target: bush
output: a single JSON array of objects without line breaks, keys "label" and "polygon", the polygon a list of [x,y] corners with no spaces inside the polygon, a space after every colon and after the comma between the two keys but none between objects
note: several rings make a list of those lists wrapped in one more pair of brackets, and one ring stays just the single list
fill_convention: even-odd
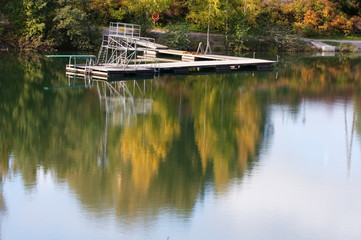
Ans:
[{"label": "bush", "polygon": [[341,52],[359,52],[360,50],[359,48],[354,45],[350,43],[341,43],[337,48],[338,51]]},{"label": "bush", "polygon": [[13,47],[20,50],[21,51],[37,51],[35,50],[44,51],[49,51],[53,49],[54,45],[54,41],[52,40],[45,40],[40,36],[28,37],[30,36],[22,36],[21,35],[15,43],[17,44]]},{"label": "bush", "polygon": [[361,34],[361,17],[357,16],[355,16],[351,18],[353,32],[356,34]]},{"label": "bush", "polygon": [[235,53],[239,53],[244,50],[259,51],[266,51],[279,52],[277,51],[286,52],[294,52],[307,51],[311,49],[305,42],[301,40],[297,37],[292,34],[290,30],[286,28],[267,25],[264,25],[261,30],[257,33],[250,35],[243,31],[250,29],[240,30],[236,31],[234,38],[231,42],[230,46]]},{"label": "bush", "polygon": [[189,48],[190,42],[188,32],[189,34],[188,28],[184,25],[172,25],[167,33],[166,33],[162,36],[161,41],[170,48],[175,49],[184,50],[188,50]]},{"label": "bush", "polygon": [[250,27],[248,26],[241,26],[241,24],[238,24],[235,29],[235,33],[233,37],[232,37],[229,45],[232,50],[237,54],[239,54],[245,51],[249,50],[249,48],[245,46],[247,42],[249,37],[248,36],[248,32],[250,29]]},{"label": "bush", "polygon": [[280,27],[268,25],[267,24],[262,27],[261,33],[261,37],[257,37],[261,40],[254,39],[256,40],[251,41],[258,45],[259,50],[273,51],[275,52],[279,51],[284,52],[297,52],[310,50],[307,44],[294,35],[290,29],[286,27]]}]

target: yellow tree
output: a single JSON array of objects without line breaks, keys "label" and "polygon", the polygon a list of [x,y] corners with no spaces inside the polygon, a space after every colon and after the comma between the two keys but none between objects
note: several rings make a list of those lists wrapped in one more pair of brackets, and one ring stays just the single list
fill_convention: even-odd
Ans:
[{"label": "yellow tree", "polygon": [[223,29],[225,22],[225,1],[217,0],[193,0],[190,7],[190,12],[187,17],[190,21],[204,29],[207,28],[209,22],[211,28]]},{"label": "yellow tree", "polygon": [[257,22],[257,18],[259,14],[262,7],[263,0],[231,0],[228,9],[230,10],[229,15],[231,20],[229,21],[235,26],[239,25],[243,23],[247,23],[247,25],[254,26]]},{"label": "yellow tree", "polygon": [[126,0],[126,4],[131,13],[132,12],[136,15],[140,15],[144,14],[148,11],[150,13],[157,12],[161,12],[169,8],[174,0]]}]

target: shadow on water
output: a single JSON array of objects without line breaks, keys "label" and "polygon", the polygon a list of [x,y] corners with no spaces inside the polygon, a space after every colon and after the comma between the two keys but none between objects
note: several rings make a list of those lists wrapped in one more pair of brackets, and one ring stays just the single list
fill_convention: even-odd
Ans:
[{"label": "shadow on water", "polygon": [[[61,182],[65,182],[75,191],[85,208],[100,213],[113,208],[117,215],[132,219],[152,217],[166,208],[177,209],[186,219],[190,216],[197,200],[203,198],[207,189],[211,187],[216,194],[223,194],[235,182],[242,181],[245,174],[251,174],[261,155],[272,142],[272,123],[269,119],[269,105],[285,106],[287,111],[294,117],[304,114],[302,108],[304,101],[322,101],[331,104],[340,99],[354,103],[355,108],[351,131],[361,135],[360,114],[360,100],[353,95],[359,90],[361,78],[361,65],[356,61],[336,58],[331,60],[307,59],[297,63],[282,62],[278,73],[242,73],[211,75],[169,76],[143,81],[125,81],[113,82],[95,81],[83,88],[50,88],[43,90],[45,86],[69,86],[63,63],[54,62],[40,57],[28,57],[22,56],[11,58],[6,64],[1,60],[0,70],[5,77],[0,82],[0,116],[1,175],[5,175],[8,170],[10,151],[13,155],[13,171],[21,173],[26,188],[30,191],[36,187],[37,173],[41,167],[42,171],[51,173]],[[5,206],[2,194],[0,205]]]}]

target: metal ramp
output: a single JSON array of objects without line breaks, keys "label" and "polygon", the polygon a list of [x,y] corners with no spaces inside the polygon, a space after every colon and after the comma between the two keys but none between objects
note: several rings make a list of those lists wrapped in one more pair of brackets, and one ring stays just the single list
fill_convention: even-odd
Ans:
[{"label": "metal ramp", "polygon": [[109,33],[103,36],[102,44],[98,56],[97,65],[103,66],[116,67],[120,68],[124,70],[129,69],[137,70],[142,67],[140,65],[145,63],[152,64],[155,72],[157,68],[156,54],[155,56],[154,51],[157,47],[153,38],[140,37],[141,29],[140,25],[121,23],[115,23],[111,22],[109,29]]}]

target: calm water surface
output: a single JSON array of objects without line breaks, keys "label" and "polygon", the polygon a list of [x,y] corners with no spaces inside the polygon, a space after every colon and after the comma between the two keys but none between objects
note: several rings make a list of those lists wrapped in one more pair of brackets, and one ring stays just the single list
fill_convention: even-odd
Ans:
[{"label": "calm water surface", "polygon": [[76,81],[66,78],[64,67],[66,61],[45,59],[38,56],[12,56],[0,53],[0,238],[4,240],[23,239],[226,239],[361,239],[361,60],[341,57],[329,58],[300,57],[294,60],[284,58],[275,72],[234,72],[227,74],[211,74],[180,76],[163,76],[153,79],[111,83]]}]

